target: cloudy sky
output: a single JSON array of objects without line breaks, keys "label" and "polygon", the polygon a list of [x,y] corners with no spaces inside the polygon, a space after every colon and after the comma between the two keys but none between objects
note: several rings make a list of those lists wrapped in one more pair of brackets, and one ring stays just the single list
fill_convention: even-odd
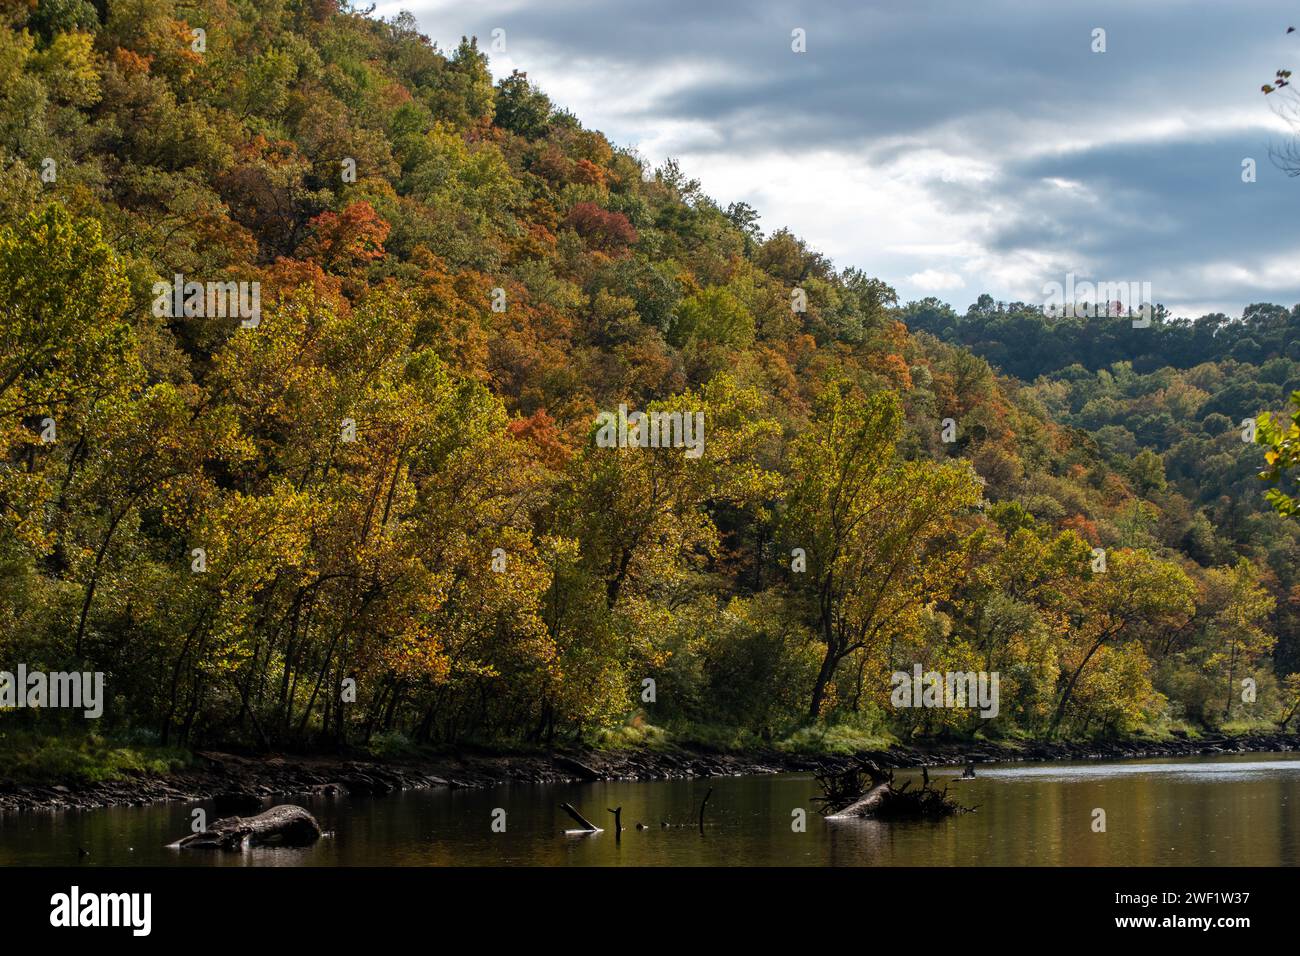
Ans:
[{"label": "cloudy sky", "polygon": [[[1247,302],[1300,303],[1300,250],[1295,235],[1300,187],[1269,159],[1290,129],[1259,90],[1279,67],[1300,67],[1299,10],[1257,0],[1121,0],[1117,2],[878,0],[659,0],[640,3],[569,0],[411,0],[378,5],[379,17],[410,10],[427,36],[449,51],[467,33],[489,49],[494,29],[504,30],[505,51],[490,54],[494,76],[517,68],[584,123],[657,164],[670,155],[722,205],[741,199],[759,210],[766,233],[786,225],[841,266],[856,266],[891,283],[905,301],[933,294],[962,310],[984,291],[999,299],[1042,302],[1044,285],[1073,274],[1080,280],[1151,283],[1153,298],[1185,316],[1220,310],[1236,316]],[[791,52],[791,31],[806,32],[806,53]],[[1246,158],[1255,159],[1257,182],[1241,181]],[[1105,52],[1093,52],[1095,29],[1105,30]]]}]

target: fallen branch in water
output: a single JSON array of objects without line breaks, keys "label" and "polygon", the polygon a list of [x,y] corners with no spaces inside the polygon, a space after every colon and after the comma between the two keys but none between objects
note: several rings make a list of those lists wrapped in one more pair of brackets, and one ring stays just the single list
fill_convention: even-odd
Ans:
[{"label": "fallen branch in water", "polygon": [[910,780],[896,787],[892,770],[882,769],[870,760],[863,759],[855,766],[842,770],[829,770],[816,773],[815,777],[823,794],[813,798],[819,812],[828,819],[868,818],[885,820],[900,819],[936,819],[975,809],[961,806],[948,796],[947,785],[940,791],[931,785],[927,771],[923,776],[922,788],[912,790]]},{"label": "fallen branch in water", "polygon": [[560,806],[565,812],[579,824],[581,831],[592,833],[603,832],[601,828],[597,827],[580,814],[573,806],[567,803],[561,803]]}]

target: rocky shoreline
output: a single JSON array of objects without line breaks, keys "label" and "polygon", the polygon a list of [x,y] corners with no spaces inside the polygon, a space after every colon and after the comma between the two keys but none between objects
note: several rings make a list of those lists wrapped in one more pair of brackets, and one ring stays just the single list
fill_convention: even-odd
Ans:
[{"label": "rocky shoreline", "polygon": [[[847,766],[855,757],[765,751],[733,754],[686,749],[617,751],[573,750],[534,755],[463,753],[418,762],[359,760],[339,757],[247,756],[199,750],[191,767],[163,776],[145,776],[84,786],[18,784],[0,780],[0,811],[84,810],[116,806],[145,806],[160,802],[213,800],[218,813],[248,813],[278,799],[307,794],[374,795],[425,787],[485,787],[509,783],[556,783],[622,779],[649,780],[821,770]],[[1273,733],[1233,737],[1069,743],[935,742],[862,754],[884,767],[899,768],[993,762],[1114,759],[1300,750],[1300,734]]]}]

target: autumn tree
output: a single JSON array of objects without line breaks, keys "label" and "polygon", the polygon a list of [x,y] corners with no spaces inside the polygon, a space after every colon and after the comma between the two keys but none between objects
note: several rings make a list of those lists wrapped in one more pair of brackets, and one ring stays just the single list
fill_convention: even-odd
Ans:
[{"label": "autumn tree", "polygon": [[812,719],[821,717],[840,663],[855,652],[867,651],[883,664],[889,643],[909,633],[926,607],[953,585],[962,551],[961,519],[980,498],[980,485],[966,464],[901,461],[896,451],[902,428],[902,410],[897,396],[885,392],[863,400],[840,388],[832,388],[822,396],[813,421],[791,450],[791,487],[785,509],[783,540],[806,553],[808,571],[793,576],[795,588],[807,601],[825,652],[807,710]]},{"label": "autumn tree", "polygon": [[[1047,730],[1049,737],[1057,733],[1070,707],[1081,680],[1092,672],[1100,674],[1104,670],[1097,662],[1098,655],[1106,649],[1142,639],[1156,639],[1165,630],[1180,627],[1188,621],[1194,612],[1195,585],[1177,564],[1159,558],[1146,551],[1118,550],[1108,555],[1104,571],[1092,572],[1070,611],[1069,643],[1066,649],[1056,707]],[[1115,689],[1117,693],[1126,689],[1122,686]]]}]

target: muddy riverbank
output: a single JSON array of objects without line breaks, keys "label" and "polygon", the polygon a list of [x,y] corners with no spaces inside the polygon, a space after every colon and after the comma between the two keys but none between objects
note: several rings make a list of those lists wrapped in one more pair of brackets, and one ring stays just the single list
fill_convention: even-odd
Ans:
[{"label": "muddy riverbank", "polygon": [[[242,813],[263,802],[303,794],[378,794],[427,787],[479,788],[506,783],[555,783],[602,780],[655,780],[794,772],[846,765],[851,757],[766,751],[735,754],[681,748],[669,750],[614,751],[574,750],[532,755],[465,752],[417,761],[375,761],[333,756],[251,756],[212,751],[196,751],[192,766],[163,776],[144,776],[86,785],[16,783],[4,780],[0,767],[0,811],[90,809],[114,806],[143,806],[166,801],[216,800],[218,812]],[[1015,746],[988,742],[936,742],[865,753],[882,766],[899,768],[989,762],[1112,759],[1300,750],[1300,734],[1271,733],[1234,737],[1208,737],[1154,741],[1138,739],[1101,742],[1021,743]]]}]

